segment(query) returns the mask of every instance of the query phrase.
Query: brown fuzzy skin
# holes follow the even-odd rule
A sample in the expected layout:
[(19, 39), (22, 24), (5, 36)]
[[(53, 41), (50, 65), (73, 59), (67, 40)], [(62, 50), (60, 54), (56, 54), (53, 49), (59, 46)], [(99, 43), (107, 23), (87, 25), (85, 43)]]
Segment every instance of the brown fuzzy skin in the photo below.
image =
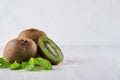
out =
[(38, 49), (36, 57), (40, 57), (41, 55), (41, 51), (39, 50), (38, 41), (40, 37), (47, 37), (47, 35), (44, 31), (33, 28), (29, 28), (31, 29), (27, 29), (25, 30), (20, 33), (19, 33), (18, 37), (21, 38), (29, 38), (33, 40), (33, 42), (34, 40), (37, 45)]
[(36, 43), (32, 40), (28, 38), (16, 38), (11, 40), (6, 44), (6, 45), (4, 49), (3, 56), (8, 62), (13, 63), (15, 61), (19, 62), (20, 63), (24, 61), (28, 60), (32, 57), (35, 57), (37, 53), (37, 47)]
[(23, 31), (20, 33), (19, 33), (18, 37), (21, 38), (25, 38), (23, 37), (28, 38), (29, 38), (36, 42), (37, 43), (39, 38), (42, 37), (47, 37), (47, 34), (44, 32), (40, 30), (33, 28), (29, 28), (31, 29), (27, 29)]

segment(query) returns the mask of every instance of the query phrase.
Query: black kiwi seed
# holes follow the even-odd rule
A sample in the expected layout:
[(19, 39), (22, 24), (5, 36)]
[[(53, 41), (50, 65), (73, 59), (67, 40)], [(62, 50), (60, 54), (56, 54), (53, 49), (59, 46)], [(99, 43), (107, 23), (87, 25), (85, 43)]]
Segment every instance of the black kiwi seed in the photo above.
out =
[(44, 41), (44, 45), (45, 43), (44, 47), (46, 47), (46, 48), (50, 53), (52, 55), (56, 57), (58, 57), (57, 51), (58, 50), (53, 47), (53, 45), (52, 47), (48, 41)]
[(57, 64), (63, 61), (64, 57), (62, 52), (60, 48), (58, 47), (56, 43), (51, 40), (51, 39), (47, 37), (43, 37), (39, 39), (38, 44), (40, 49), (42, 53), (42, 57), (47, 59), (53, 64)]

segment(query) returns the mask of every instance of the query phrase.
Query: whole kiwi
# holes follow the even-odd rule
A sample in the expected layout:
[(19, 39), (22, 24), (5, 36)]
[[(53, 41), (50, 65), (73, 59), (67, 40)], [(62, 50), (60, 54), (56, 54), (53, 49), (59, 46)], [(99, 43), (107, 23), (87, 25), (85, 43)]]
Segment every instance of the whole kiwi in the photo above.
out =
[(13, 63), (15, 61), (19, 62), (20, 63), (24, 61), (28, 60), (32, 57), (35, 57), (37, 53), (37, 46), (35, 42), (31, 39), (27, 38), (16, 38), (11, 40), (6, 44), (6, 45), (4, 49), (3, 56), (7, 61)]
[(21, 38), (25, 38), (23, 37), (28, 38), (29, 38), (36, 42), (37, 43), (38, 43), (38, 39), (41, 37), (47, 37), (47, 35), (44, 31), (33, 28), (31, 28), (29, 29), (23, 30), (23, 31), (19, 33), (18, 37)]
[(38, 40), (42, 37), (47, 37), (47, 35), (44, 31), (33, 28), (28, 29), (24, 30), (23, 31), (19, 33), (18, 38), (29, 38), (33, 40), (33, 42), (34, 40), (37, 45), (38, 50), (37, 53), (36, 57), (37, 57), (41, 56), (41, 52), (38, 45)]

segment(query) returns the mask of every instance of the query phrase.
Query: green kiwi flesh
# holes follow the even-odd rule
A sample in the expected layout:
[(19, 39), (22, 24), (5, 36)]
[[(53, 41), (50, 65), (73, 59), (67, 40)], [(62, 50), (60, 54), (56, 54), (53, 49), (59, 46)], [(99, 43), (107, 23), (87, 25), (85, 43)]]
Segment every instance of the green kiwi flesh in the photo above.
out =
[(56, 43), (51, 40), (50, 38), (46, 37), (42, 37), (38, 40), (38, 44), (42, 53), (42, 57), (47, 59), (53, 64), (57, 64), (63, 61), (64, 57), (62, 52), (60, 48), (58, 47)]

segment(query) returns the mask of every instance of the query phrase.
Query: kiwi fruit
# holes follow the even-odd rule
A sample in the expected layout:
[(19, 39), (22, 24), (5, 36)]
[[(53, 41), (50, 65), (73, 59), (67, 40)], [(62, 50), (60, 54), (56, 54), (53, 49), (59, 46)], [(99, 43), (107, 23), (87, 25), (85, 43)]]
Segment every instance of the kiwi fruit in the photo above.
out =
[(28, 29), (24, 30), (23, 31), (19, 33), (18, 37), (21, 38), (25, 38), (23, 37), (28, 38), (29, 38), (36, 42), (37, 43), (39, 38), (42, 37), (47, 37), (47, 35), (44, 31), (33, 28)]
[[(23, 31), (19, 33), (18, 38), (29, 38), (33, 40), (33, 42), (34, 40), (37, 45), (38, 48), (38, 44), (37, 43), (39, 38), (43, 37), (47, 37), (47, 35), (44, 31), (33, 28), (31, 28), (29, 29), (23, 30)], [(36, 57), (40, 57), (41, 55), (41, 50), (40, 52), (39, 47), (37, 53)]]
[(48, 60), (54, 65), (58, 64), (63, 61), (64, 57), (62, 52), (60, 48), (58, 47), (56, 43), (51, 40), (50, 38), (46, 37), (41, 37), (40, 39), (39, 37), (38, 44), (40, 49), (42, 53), (42, 57)]
[(16, 61), (20, 63), (24, 61), (28, 60), (32, 57), (35, 57), (37, 53), (37, 46), (35, 42), (31, 39), (27, 38), (16, 38), (11, 40), (10, 40), (6, 45), (3, 52), (3, 56), (8, 62), (13, 63), (15, 61)]

